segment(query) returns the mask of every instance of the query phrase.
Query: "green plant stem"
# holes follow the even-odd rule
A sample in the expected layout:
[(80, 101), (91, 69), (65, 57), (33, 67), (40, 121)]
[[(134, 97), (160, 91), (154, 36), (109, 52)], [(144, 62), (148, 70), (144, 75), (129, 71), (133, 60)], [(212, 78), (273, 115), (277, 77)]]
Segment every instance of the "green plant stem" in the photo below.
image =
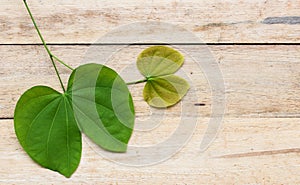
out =
[(54, 59), (58, 61), (60, 63), (66, 67), (71, 70), (75, 70), (74, 69), (65, 63), (54, 55), (52, 54), (45, 41), (38, 27), (32, 14), (26, 1), (27, 0), (23, 0), (24, 3), (29, 14), (35, 28), (42, 42), (44, 47), (48, 54), (51, 60), (53, 66), (56, 72), (56, 74), (59, 80), (63, 90), (65, 93), (65, 89), (64, 87), (60, 76), (55, 63), (54, 60)]
[(149, 81), (147, 79), (144, 79), (142, 80), (137, 81), (133, 82), (129, 82), (125, 84), (129, 85), (132, 85), (146, 82)]
[(57, 76), (58, 76), (60, 84), (63, 90), (63, 92), (65, 92), (65, 88), (63, 84), (60, 76), (54, 61), (53, 57), (50, 57), (52, 63), (55, 70)]
[(60, 63), (69, 69), (73, 71), (74, 69), (65, 63), (57, 57), (51, 53), (52, 58), (53, 58)]

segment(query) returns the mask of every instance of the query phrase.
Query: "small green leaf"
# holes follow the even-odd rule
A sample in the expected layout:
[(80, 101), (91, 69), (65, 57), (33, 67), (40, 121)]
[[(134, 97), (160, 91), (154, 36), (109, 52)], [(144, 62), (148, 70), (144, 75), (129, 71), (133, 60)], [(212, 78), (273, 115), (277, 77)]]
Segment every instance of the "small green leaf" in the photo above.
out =
[(109, 68), (99, 64), (86, 64), (75, 69), (70, 77), (68, 85), (68, 92), (72, 98), (73, 106), (76, 119), (80, 129), (84, 133), (94, 142), (103, 148), (110, 151), (117, 152), (125, 152), (127, 148), (127, 144), (131, 136), (135, 119), (134, 108), (132, 98), (126, 84), (116, 72)]
[(17, 137), (21, 145), (31, 158), (43, 167), (56, 171), (69, 178), (77, 168), (80, 162), (82, 145), (81, 142), (81, 134), (77, 126), (73, 113), (70, 102), (67, 96), (56, 91), (49, 87), (41, 86), (37, 86), (28, 90), (22, 95), (17, 104), (14, 115), (14, 126)]
[(137, 66), (142, 75), (143, 75), (148, 78), (150, 77), (161, 76), (172, 74), (176, 72), (182, 65), (184, 61), (184, 57), (182, 54), (175, 50), (169, 47), (163, 46), (155, 46), (145, 49), (138, 57), (137, 62)]
[(189, 88), (189, 84), (183, 79), (177, 76), (173, 75), (183, 64), (184, 60), (184, 56), (179, 52), (169, 47), (163, 46), (154, 46), (146, 49), (138, 56), (137, 62), (137, 66), (142, 75), (146, 77), (147, 82), (144, 88), (143, 95), (146, 102), (151, 106), (160, 108), (167, 107), (174, 105), (182, 99), (187, 92)]
[(144, 89), (143, 94), (145, 100), (149, 105), (160, 108), (168, 107), (173, 105), (180, 101), (185, 94), (186, 94), (189, 89), (189, 84), (183, 79), (177, 76), (173, 75), (169, 75), (167, 76), (152, 78), (150, 78), (146, 84)]

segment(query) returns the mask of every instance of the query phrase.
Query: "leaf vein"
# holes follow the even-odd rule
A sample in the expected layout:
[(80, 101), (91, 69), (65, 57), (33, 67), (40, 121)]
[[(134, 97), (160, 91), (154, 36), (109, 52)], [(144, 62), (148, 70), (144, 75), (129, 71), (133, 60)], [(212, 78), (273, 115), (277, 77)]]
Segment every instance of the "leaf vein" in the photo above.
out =
[(68, 111), (66, 101), (69, 101), (65, 99), (64, 98), (64, 102), (66, 113), (66, 128), (67, 126), (66, 130), (67, 134), (66, 133), (66, 137), (67, 153), (67, 164), (69, 170), (70, 168), (70, 153), (69, 149), (70, 151), (69, 146), (69, 126)]
[(28, 130), (26, 135), (25, 142), (25, 144), (28, 139), (29, 134), (33, 125), (38, 118), (51, 104), (56, 100), (58, 99), (56, 98), (54, 99), (47, 104), (49, 105), (47, 105), (39, 112), (38, 113), (32, 121), (30, 122)]
[(57, 105), (57, 109), (53, 118), (50, 128), (47, 139), (46, 146), (46, 156), (48, 162), (49, 159), (49, 146), (50, 138), (54, 124), (54, 122), (56, 118), (60, 108), (62, 102), (60, 99), (60, 102), (58, 106)]

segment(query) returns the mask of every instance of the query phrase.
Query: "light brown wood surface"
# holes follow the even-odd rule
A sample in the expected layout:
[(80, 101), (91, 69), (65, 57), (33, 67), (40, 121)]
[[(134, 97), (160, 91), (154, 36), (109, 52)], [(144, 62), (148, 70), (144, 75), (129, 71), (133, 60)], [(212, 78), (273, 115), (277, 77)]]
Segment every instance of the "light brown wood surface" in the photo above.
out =
[[(300, 4), (300, 0), (243, 0), (209, 1), (187, 0), (183, 1), (173, 0), (160, 0), (144, 1), (131, 0), (124, 2), (117, 0), (105, 0), (103, 1), (91, 0), (83, 2), (78, 0), (74, 1), (68, 0), (63, 1), (57, 0), (48, 1), (44, 0), (33, 0), (28, 2), (47, 41), (53, 43), (92, 43), (102, 36), (114, 29), (123, 25), (130, 24), (141, 21), (155, 21), (171, 23), (186, 29), (196, 35), (206, 43), (225, 42), (234, 43), (270, 43), (287, 42), (300, 43), (300, 16), (299, 11)], [(40, 43), (34, 29), (21, 0), (1, 0), (0, 5), (0, 33), (1, 43)], [(289, 16), (296, 16), (293, 23), (288, 21)], [(271, 21), (267, 18), (278, 17)], [(146, 35), (150, 33), (146, 31), (142, 34)]]
[[(221, 71), (222, 71), (226, 89), (225, 93), (226, 99), (226, 116), (235, 117), (300, 117), (300, 103), (298, 94), (300, 94), (300, 46), (209, 46), (212, 55), (218, 64)], [(0, 52), (1, 60), (5, 61), (1, 66), (3, 70), (0, 74), (3, 81), (0, 85), (0, 103), (1, 107), (0, 112), (0, 117), (13, 117), (13, 112), (16, 102), (21, 94), (32, 86), (39, 85), (51, 85), (60, 91), (60, 86), (47, 55), (42, 46), (0, 46)], [(202, 61), (194, 61), (188, 54), (192, 52), (202, 51), (205, 46), (185, 46), (186, 60), (183, 68), (184, 72), (191, 80), (192, 85), (196, 88), (199, 97), (198, 101), (192, 102), (193, 97), (186, 96), (184, 99), (192, 104), (199, 103), (204, 103), (207, 105), (202, 108), (201, 112), (203, 116), (210, 116), (211, 102), (211, 88), (203, 71), (197, 64)], [(129, 72), (124, 74), (122, 72), (126, 67), (135, 66), (135, 62), (136, 58), (141, 51), (148, 46), (128, 46), (113, 54), (105, 63), (120, 73), (126, 80), (131, 73), (138, 73), (137, 69), (130, 68)], [(89, 59), (85, 60), (89, 46), (52, 46), (51, 48), (56, 55), (74, 67), (90, 62)], [(142, 93), (143, 85), (131, 86), (138, 112), (143, 109), (140, 105), (143, 104)], [(65, 83), (67, 82), (70, 70), (60, 66), (60, 69)], [(101, 51), (105, 53), (114, 46), (96, 46)], [(104, 63), (100, 57), (99, 60), (91, 62)], [(203, 53), (203, 58), (207, 57), (207, 53)], [(142, 79), (141, 76), (131, 80)]]
[[(189, 80), (194, 91), (182, 100), (189, 105), (185, 119), (197, 118), (197, 125), (190, 139), (182, 149), (167, 160), (154, 165), (143, 167), (131, 167), (118, 164), (97, 153), (85, 136), (83, 138), (83, 154), (80, 166), (71, 178), (67, 179), (55, 172), (41, 168), (31, 160), (21, 147), (14, 132), (13, 119), (14, 107), (21, 94), (30, 87), (37, 85), (48, 85), (60, 91), (59, 84), (46, 52), (42, 46), (34, 28), (21, 0), (17, 1), (1, 0), (0, 7), (0, 184), (139, 184), (296, 184), (300, 184), (300, 96), (300, 0), (210, 1), (185, 0), (147, 1), (130, 0), (126, 1), (108, 0), (99, 1), (93, 0), (84, 1), (74, 0), (57, 1), (33, 0), (28, 2), (46, 40), (54, 45), (49, 46), (54, 54), (73, 67), (90, 62), (104, 63), (119, 72), (126, 81), (131, 81), (136, 77), (140, 77), (134, 68), (136, 57), (148, 45), (118, 46), (119, 41), (134, 39), (125, 37), (129, 34), (122, 32), (117, 33), (108, 45), (92, 46), (100, 51), (100, 56), (109, 56), (95, 60), (89, 60), (91, 48), (88, 43), (93, 43), (117, 27), (141, 21), (156, 21), (162, 23), (170, 23), (183, 28), (195, 35), (205, 43), (213, 43), (208, 46), (198, 45), (199, 41), (181, 38), (180, 45), (173, 45), (184, 53), (186, 60), (179, 74)], [(160, 113), (152, 109), (143, 101), (142, 94), (143, 84), (130, 86), (136, 108), (137, 124), (150, 118), (152, 114), (163, 117), (164, 121), (154, 129), (145, 132), (140, 130), (141, 125), (137, 125), (129, 144), (140, 146), (156, 145), (171, 136), (179, 125), (182, 111), (180, 104)], [(216, 138), (206, 151), (200, 152), (200, 146), (212, 115), (212, 88), (206, 74), (198, 64), (210, 58), (214, 58), (223, 75), (226, 101), (224, 118), (220, 129)], [(71, 70), (58, 66), (65, 84)], [(138, 36), (147, 38), (153, 31), (161, 32), (159, 27), (155, 30), (141, 31)], [(199, 53), (201, 60), (194, 59), (191, 53)], [(197, 103), (206, 104), (203, 106), (193, 106)], [(209, 48), (210, 52), (205, 52), (205, 48)], [(288, 43), (278, 45), (275, 43)], [(162, 153), (158, 151), (153, 155)]]
[[(271, 118), (250, 119), (246, 118), (228, 118), (224, 120), (223, 128), (214, 142), (208, 150), (203, 153), (200, 152), (198, 147), (202, 139), (204, 127), (202, 123), (207, 121), (205, 119), (200, 120), (193, 136), (187, 145), (178, 153), (168, 160), (153, 166), (141, 167), (130, 167), (119, 165), (104, 158), (91, 149), (84, 136), (83, 149), (83, 155), (81, 163), (78, 169), (71, 179), (67, 179), (56, 173), (42, 168), (35, 164), (26, 154), (19, 145), (15, 136), (11, 121), (1, 121), (0, 127), (1, 131), (1, 147), (0, 154), (1, 165), (0, 170), (1, 174), (0, 179), (0, 184), (300, 184), (299, 174), (300, 152), (299, 144), (300, 140), (299, 123), (299, 119)], [(168, 130), (165, 130), (152, 135), (158, 137), (167, 135)], [(149, 139), (140, 138), (138, 142), (142, 143)], [(136, 131), (131, 140), (135, 140)]]

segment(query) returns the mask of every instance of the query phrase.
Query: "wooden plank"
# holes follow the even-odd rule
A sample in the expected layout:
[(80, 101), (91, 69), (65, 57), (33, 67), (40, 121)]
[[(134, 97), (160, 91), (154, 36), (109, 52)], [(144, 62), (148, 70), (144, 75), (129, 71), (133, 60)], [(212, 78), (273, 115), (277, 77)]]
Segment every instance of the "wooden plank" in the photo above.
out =
[[(299, 97), (300, 87), (299, 82), (300, 78), (300, 46), (210, 46), (209, 48), (216, 60), (223, 74), (226, 89), (225, 93), (226, 97), (226, 116), (235, 117), (299, 117), (300, 113), (300, 104)], [(48, 85), (60, 90), (60, 87), (47, 55), (42, 46), (0, 46), (0, 60), (5, 62), (1, 63), (0, 80), (0, 117), (4, 118), (13, 116), (14, 108), (18, 99), (23, 92), (32, 86), (37, 85)], [(183, 71), (179, 74), (189, 80), (196, 93), (187, 95), (183, 100), (189, 103), (192, 108), (194, 103), (202, 103), (206, 105), (199, 108), (198, 114), (205, 117), (211, 117), (212, 99), (211, 88), (205, 75), (202, 68), (199, 68), (198, 63), (193, 60), (189, 54), (198, 52), (202, 56), (200, 63), (210, 58), (208, 53), (202, 53), (204, 46), (183, 46), (175, 46), (183, 52), (186, 57), (186, 61), (183, 67)], [(140, 52), (148, 46), (129, 46), (118, 50), (119, 46), (96, 46), (99, 54), (110, 56), (106, 63), (110, 67), (121, 73), (122, 77), (127, 81), (137, 80), (142, 78), (135, 66), (135, 59)], [(51, 46), (52, 51), (66, 62), (74, 67), (91, 61), (84, 55), (88, 50), (88, 46)], [(148, 106), (143, 100), (142, 95), (143, 84), (130, 86), (133, 95), (138, 117), (148, 116), (151, 111)], [(167, 110), (167, 114), (180, 115), (181, 110), (179, 105)], [(70, 71), (60, 66), (60, 70), (65, 83), (67, 81)], [(107, 59), (100, 57), (95, 61), (101, 63)], [(111, 50), (116, 52), (110, 57)]]
[[(54, 0), (50, 2), (45, 0), (33, 0), (28, 2), (45, 37), (48, 42), (57, 43), (93, 43), (104, 35), (121, 26), (141, 21), (156, 21), (162, 23), (170, 23), (186, 29), (197, 36), (206, 43), (276, 43), (285, 42), (300, 43), (300, 19), (299, 15), (300, 7), (300, 0), (283, 0), (265, 1), (261, 0), (247, 1), (238, 0), (236, 1), (208, 1), (188, 0), (184, 1), (172, 0), (159, 1), (161, 0), (144, 1), (130, 0), (125, 3), (121, 3), (117, 0), (105, 0), (101, 1), (93, 0), (83, 2), (78, 0), (73, 1), (69, 0), (64, 1)], [(19, 1), (2, 0), (0, 3), (0, 44), (33, 43), (40, 43), (30, 19), (21, 0)], [(141, 31), (138, 36), (142, 38), (146, 38), (150, 34), (154, 32), (161, 33), (166, 31), (159, 26), (149, 30)], [(116, 37), (128, 38), (128, 31), (118, 33)], [(185, 42), (192, 42), (190, 39)]]
[[(19, 145), (14, 132), (12, 120), (4, 120), (0, 121), (0, 184), (118, 184), (174, 184), (178, 183), (195, 184), (299, 184), (300, 180), (299, 176), (300, 150), (299, 146), (300, 136), (299, 118), (257, 118), (253, 119), (247, 118), (225, 118), (223, 128), (209, 149), (203, 153), (198, 150), (206, 127), (207, 119), (199, 119), (198, 125), (192, 138), (183, 149), (168, 160), (155, 165), (143, 167), (132, 167), (117, 164), (104, 158), (93, 150), (88, 143), (87, 139), (84, 136), (83, 143), (83, 154), (80, 166), (71, 179), (67, 179), (56, 173), (42, 168), (35, 164), (27, 155)], [(151, 133), (152, 137), (147, 137), (147, 132), (139, 133), (139, 131), (135, 131), (130, 143), (140, 146), (153, 142), (153, 138), (159, 138), (162, 142), (165, 136), (174, 130), (174, 125), (170, 124), (164, 129), (157, 129)], [(155, 151), (159, 153), (163, 151)]]

